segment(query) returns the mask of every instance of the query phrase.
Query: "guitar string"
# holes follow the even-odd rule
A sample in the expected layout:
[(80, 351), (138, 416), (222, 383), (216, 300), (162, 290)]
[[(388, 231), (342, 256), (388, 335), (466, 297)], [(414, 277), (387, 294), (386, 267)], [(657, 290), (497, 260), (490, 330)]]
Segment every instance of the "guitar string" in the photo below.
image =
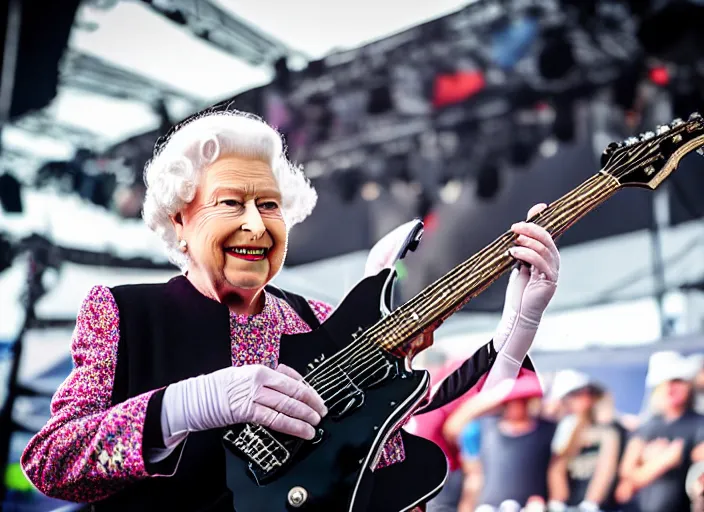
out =
[[(552, 218), (542, 219), (541, 220), (545, 221), (546, 227), (550, 228), (550, 224), (556, 225), (554, 231), (557, 232), (562, 231), (571, 224), (580, 218), (606, 199), (618, 189), (618, 184), (607, 187), (600, 192), (597, 187), (604, 184), (598, 181), (602, 181), (605, 176), (599, 175), (595, 175), (573, 191), (565, 195), (559, 202), (564, 203), (559, 205), (555, 204), (555, 208), (551, 209), (553, 214)], [(363, 371), (362, 376), (367, 371), (371, 370), (372, 374), (364, 379), (362, 382), (373, 376), (376, 371), (384, 367), (382, 366), (372, 366), (365, 364), (371, 354), (372, 358), (375, 355), (382, 357), (380, 361), (382, 365), (387, 362), (386, 361), (382, 353), (378, 351), (378, 347), (384, 350), (393, 349), (394, 345), (386, 346), (386, 343), (375, 343), (374, 329), (379, 330), (383, 322), (378, 322), (376, 325), (369, 329), (372, 339), (365, 342), (366, 347), (361, 344), (356, 344), (354, 347), (358, 349), (356, 354), (353, 350), (349, 355), (363, 355), (367, 352), (366, 357), (356, 360), (357, 366), (350, 369), (355, 370), (361, 366)], [(592, 192), (589, 204), (575, 215), (574, 209), (569, 208), (572, 206), (571, 202), (575, 200), (581, 199), (581, 188), (591, 189), (586, 192)], [(404, 338), (409, 334), (407, 326), (403, 326), (400, 330), (402, 332), (394, 332), (399, 330), (397, 325), (392, 325), (400, 323), (404, 316), (400, 315), (391, 322), (392, 326), (386, 326), (383, 330), (387, 331), (391, 330), (393, 334)], [(569, 221), (564, 223), (560, 226), (561, 217), (565, 216), (566, 213), (573, 218)], [(616, 174), (620, 177), (624, 176), (628, 170), (620, 169), (610, 175)], [(456, 269), (460, 270), (460, 274), (467, 269), (469, 265), (463, 264)], [(505, 243), (504, 237), (498, 238), (493, 245)], [(452, 280), (445, 279), (442, 285), (453, 285)], [(489, 256), (492, 256), (490, 249), (494, 249), (490, 246), (481, 252), (485, 253), (490, 253)], [(452, 296), (452, 294), (455, 290), (450, 289), (450, 293), (446, 293), (441, 299), (448, 296)], [(340, 377), (344, 380), (346, 377), (352, 381), (355, 376), (351, 378), (349, 376), (345, 375)], [(426, 309), (432, 309), (433, 304), (426, 303)], [(631, 162), (631, 165), (635, 164), (639, 164), (637, 156), (636, 158), (636, 162)], [(327, 384), (333, 385), (337, 382), (333, 381)], [(336, 396), (341, 390), (339, 390), (332, 396)], [(593, 193), (595, 189), (598, 190), (596, 194)], [(476, 259), (481, 260), (481, 257), (472, 259)], [(591, 181), (595, 181), (595, 183), (588, 183)], [(483, 254), (481, 253), (477, 256), (483, 256)], [(416, 310), (415, 314), (419, 314)], [(491, 259), (490, 257), (485, 259)], [(469, 261), (465, 263), (471, 263)], [(371, 352), (377, 352), (375, 354)], [(324, 375), (318, 376), (323, 377)]]
[[(371, 355), (373, 357), (374, 354), (369, 353), (371, 352), (377, 352), (376, 356), (377, 355), (382, 357), (381, 360), (376, 361), (382, 363), (382, 365), (386, 362), (382, 354), (374, 349), (379, 347), (384, 348), (384, 343), (377, 343), (375, 348), (374, 343), (367, 342), (366, 347), (362, 347), (362, 349), (358, 349), (356, 354), (353, 351), (350, 355), (357, 355), (361, 355), (367, 352), (367, 356)], [(365, 357), (356, 361), (356, 366), (351, 368), (351, 374), (354, 370), (358, 370), (361, 365), (363, 371), (362, 375), (371, 369), (372, 373), (372, 377), (378, 369), (383, 368), (383, 366), (371, 366), (367, 365), (366, 363), (369, 357)], [(340, 375), (337, 379), (327, 382), (328, 386), (333, 385), (337, 382), (336, 381), (349, 379), (354, 383), (354, 378), (360, 375), (353, 375), (351, 379), (348, 375)], [(601, 202), (602, 198), (593, 196), (592, 199), (596, 199), (596, 203)], [(342, 390), (337, 390), (333, 395), (333, 397), (337, 395), (341, 391), (345, 391), (344, 387)], [(408, 334), (407, 330), (405, 329), (400, 333), (405, 336)], [(501, 246), (501, 243), (506, 241), (501, 239), (496, 240)], [(567, 204), (563, 204), (562, 207), (564, 208), (571, 205)], [(467, 268), (463, 268), (461, 274), (466, 272)], [(556, 208), (552, 213), (560, 213)], [(322, 392), (327, 391), (325, 387), (321, 389)], [(606, 195), (611, 194), (608, 190)], [(549, 218), (548, 220), (548, 224), (551, 223)], [(567, 201), (563, 201), (563, 203), (568, 203)], [(395, 332), (394, 334), (398, 335), (399, 333)], [(324, 377), (324, 375), (320, 375), (319, 377)], [(366, 380), (370, 377), (367, 377), (363, 380)], [(467, 267), (467, 265), (463, 265), (463, 267)], [(455, 276), (458, 277), (465, 277), (463, 276)], [(597, 194), (600, 196), (603, 194)], [(559, 218), (562, 215), (558, 215)], [(428, 305), (432, 307), (432, 304)]]
[[(358, 342), (354, 346), (345, 348), (340, 355), (355, 356), (355, 360), (347, 361), (347, 366), (350, 371), (358, 370), (361, 366), (363, 370), (372, 370), (372, 375), (383, 366), (371, 366), (365, 365), (370, 356), (373, 357), (376, 355), (382, 358), (379, 362), (383, 365), (386, 361), (382, 352), (377, 352), (380, 347), (383, 351), (395, 348), (393, 344), (390, 345), (386, 342), (378, 343), (376, 334), (382, 330), (388, 332), (389, 330), (398, 337), (405, 338), (410, 334), (408, 325), (397, 326), (392, 324), (397, 324), (404, 320), (402, 313), (391, 322), (392, 326), (383, 326), (385, 320), (389, 318), (383, 319), (373, 326), (359, 338), (362, 343)], [(433, 287), (441, 289), (453, 285), (457, 278), (464, 276), (469, 267), (468, 263), (475, 263), (471, 260), (480, 260), (479, 263), (487, 263), (486, 260), (490, 260), (488, 263), (492, 264), (497, 255), (491, 253), (495, 249), (494, 245), (506, 245), (505, 236), (501, 236), (477, 255), (478, 257), (472, 258), (454, 269), (442, 280), (433, 284), (440, 285)], [(561, 211), (572, 205), (571, 202), (581, 199), (581, 188), (589, 188), (588, 192), (593, 192), (597, 187), (593, 185), (603, 185), (602, 180), (594, 180), (594, 178), (603, 178), (603, 175), (595, 175), (571, 192), (567, 194), (555, 203), (555, 208), (552, 209), (553, 218), (539, 219), (544, 221), (548, 225), (553, 224), (567, 213), (574, 214), (574, 210), (570, 211)], [(322, 382), (315, 382), (319, 384), (335, 385), (340, 380), (344, 381), (349, 377), (345, 375), (339, 375), (335, 368), (329, 368), (327, 372), (324, 372), (319, 375), (315, 375), (315, 370), (310, 372), (306, 379), (317, 377), (316, 381), (322, 378)], [(590, 205), (582, 215), (569, 215), (579, 218), (594, 207), (597, 204), (603, 202), (602, 194), (598, 193), (595, 196), (593, 193), (591, 199), (596, 203), (594, 206)], [(445, 293), (445, 297), (439, 297), (441, 300), (449, 295), (451, 298), (451, 303), (457, 301), (455, 290), (451, 288), (449, 293)], [(424, 303), (426, 309), (432, 310), (437, 300)], [(335, 380), (325, 382), (325, 381), (331, 374)], [(610, 195), (614, 191), (616, 187), (612, 190), (607, 190), (605, 195)], [(355, 367), (349, 368), (349, 363), (357, 363)], [(412, 304), (415, 301), (411, 300), (402, 307)], [(452, 276), (449, 274), (460, 274), (456, 276)], [(361, 340), (362, 337), (371, 339)], [(343, 354), (349, 350), (350, 354)], [(482, 272), (478, 272), (479, 276), (481, 277)], [(590, 181), (595, 181), (595, 183), (590, 183)], [(483, 256), (485, 261), (481, 261)], [(414, 312), (418, 315), (418, 310)], [(326, 389), (327, 388), (323, 388), (323, 393)], [(504, 255), (501, 252), (499, 256)], [(344, 364), (345, 360), (340, 362)], [(557, 204), (558, 202), (564, 204)], [(451, 279), (446, 278), (451, 277)]]
[[(611, 180), (611, 186), (598, 189), (609, 175), (617, 180), (627, 174), (629, 170), (622, 167), (607, 174), (597, 174), (553, 204), (548, 217), (541, 219), (547, 229), (553, 228), (553, 235), (558, 235), (584, 215), (603, 202), (620, 187), (620, 183)], [(413, 329), (409, 328), (408, 321), (402, 313), (393, 317), (388, 317), (372, 326), (357, 342), (348, 356), (358, 356), (353, 361), (342, 360), (341, 364), (347, 363), (348, 372), (352, 373), (361, 367), (362, 375), (371, 370), (371, 375), (363, 379), (360, 384), (373, 377), (376, 371), (389, 364), (381, 350), (391, 350), (400, 345), (397, 343), (379, 342), (379, 337), (374, 331), (383, 331), (405, 340)], [(496, 253), (492, 254), (493, 246), (507, 243), (503, 235), (474, 257), (457, 267), (438, 283), (433, 283), (441, 286), (430, 287), (415, 298), (424, 307), (413, 311), (417, 316), (419, 311), (426, 313), (423, 309), (432, 311), (438, 300), (444, 305), (442, 299), (450, 297), (450, 307), (458, 300), (452, 295), (456, 290), (452, 289), (453, 283), (469, 269), (472, 263), (493, 264), (492, 259), (496, 258)], [(625, 153), (619, 156), (622, 161), (629, 157), (630, 162), (626, 162), (627, 166), (641, 166), (646, 148), (640, 147), (635, 155)], [(590, 195), (588, 203), (582, 210), (574, 211), (572, 202), (581, 198), (582, 188)], [(359, 374), (350, 376), (345, 373), (332, 381), (323, 383), (333, 386), (339, 379), (348, 380), (355, 386), (354, 378), (360, 378)], [(429, 292), (436, 292), (435, 301), (424, 301), (424, 295), (433, 295)], [(451, 289), (438, 298), (436, 289), (449, 288)], [(366, 364), (370, 357), (383, 366)], [(318, 376), (322, 378), (334, 372), (334, 368)], [(336, 389), (333, 398), (347, 388)], [(450, 274), (460, 274), (449, 280)], [(569, 217), (567, 221), (561, 222), (565, 216)], [(471, 289), (463, 295), (473, 293)], [(482, 272), (474, 272), (481, 277)], [(350, 363), (357, 364), (350, 368)], [(363, 340), (364, 335), (370, 339)], [(405, 306), (415, 301), (411, 300)], [(618, 163), (614, 160), (610, 164)]]
[[(604, 183), (599, 183), (599, 179), (610, 175), (618, 180), (620, 178), (626, 175), (629, 170), (622, 167), (611, 171), (607, 174), (598, 173), (591, 177), (571, 192), (569, 192), (555, 203), (566, 203), (561, 206), (566, 210), (571, 199), (575, 196), (574, 199), (579, 199), (580, 193), (582, 188), (588, 189), (587, 192), (593, 192), (593, 189)], [(375, 343), (376, 340), (372, 339), (366, 343), (361, 343), (362, 340), (354, 345), (358, 352), (351, 352), (348, 356), (358, 356), (364, 353), (376, 349), (376, 345), (380, 346), (383, 350), (389, 350), (394, 348), (394, 346), (386, 347), (384, 343)], [(398, 315), (397, 318), (391, 321), (392, 326), (384, 326), (382, 321), (378, 322), (368, 330), (369, 334), (374, 338), (374, 330), (383, 330), (385, 331), (392, 330), (392, 332), (399, 327), (393, 323), (399, 324), (403, 320), (402, 315)], [(573, 215), (574, 219), (570, 222), (564, 224), (564, 229), (602, 202), (616, 190), (619, 187), (615, 185), (611, 191), (608, 186), (606, 192), (606, 197), (598, 197), (594, 205), (587, 208), (585, 210), (581, 215)], [(616, 155), (617, 158), (625, 159), (630, 156), (632, 161), (633, 159), (637, 160), (631, 164), (641, 165), (637, 162), (639, 154), (634, 157), (634, 155), (627, 153), (621, 153), (620, 155)], [(464, 263), (468, 263), (474, 260), (481, 260), (482, 253), (492, 252), (488, 250), (493, 244), (486, 248), (476, 256)], [(639, 147), (637, 150), (643, 152), (652, 144), (647, 144)], [(420, 299), (425, 292), (430, 291), (429, 289), (433, 287), (432, 285), (419, 294), (416, 298)], [(316, 370), (325, 365), (322, 365), (310, 372), (308, 377), (313, 377)], [(341, 356), (351, 347), (349, 345), (343, 349)], [(465, 270), (460, 268), (466, 265), (462, 264), (461, 265), (452, 270)], [(559, 213), (559, 208), (554, 208), (552, 213)], [(496, 242), (503, 242), (502, 237), (499, 237)], [(613, 167), (616, 160), (608, 163)], [(321, 374), (318, 378), (323, 378), (326, 374)], [(446, 284), (452, 284), (450, 283), (442, 283), (441, 289)], [(327, 373), (334, 372), (334, 368), (328, 371)], [(551, 219), (548, 219), (547, 224), (549, 225)], [(412, 298), (407, 304), (413, 302)], [(568, 214), (573, 212), (564, 212)], [(433, 283), (437, 285), (441, 283)], [(453, 292), (452, 288), (449, 292)], [(368, 345), (365, 349), (364, 345)], [(593, 181), (596, 183), (589, 183)], [(593, 187), (590, 185), (596, 185)], [(451, 275), (454, 272), (450, 272)]]
[[(408, 325), (402, 326), (399, 330), (399, 326), (394, 324), (398, 324), (399, 320), (403, 320), (402, 315), (398, 315), (400, 316), (392, 321), (392, 326), (383, 326), (382, 324), (390, 322), (383, 322), (390, 317), (387, 317), (373, 326), (358, 339), (358, 343), (351, 347), (349, 346), (344, 349), (340, 355), (355, 356), (356, 360), (350, 361), (346, 361), (348, 364), (346, 365), (350, 371), (358, 370), (361, 365), (363, 370), (372, 370), (372, 375), (383, 366), (367, 366), (366, 363), (371, 355), (372, 358), (376, 355), (381, 357), (380, 361), (382, 364), (386, 362), (382, 352), (378, 351), (378, 349), (387, 350), (395, 348), (394, 344), (390, 345), (386, 342), (378, 343), (376, 334), (382, 330), (387, 332), (391, 330), (393, 335), (394, 334), (399, 337), (406, 337), (409, 333)], [(572, 206), (570, 200), (577, 200), (581, 199), (580, 188), (597, 188), (589, 185), (602, 185), (602, 183), (588, 183), (595, 178), (593, 177), (571, 192), (563, 196), (562, 200), (558, 200), (561, 204), (555, 203), (555, 208), (551, 208), (553, 216), (557, 215), (558, 219), (540, 219), (544, 221), (547, 220), (547, 224), (553, 224), (555, 220), (560, 220), (564, 213), (575, 213), (573, 212), (560, 212), (560, 210), (570, 206)], [(329, 368), (327, 372), (324, 372), (317, 376), (315, 370), (310, 372), (306, 378), (309, 379), (317, 377), (316, 381), (322, 380), (322, 382), (316, 382), (316, 384), (328, 384), (328, 386), (333, 385), (340, 380), (346, 380), (346, 375), (339, 375), (335, 368)], [(457, 272), (451, 272), (444, 278), (452, 277), (452, 279), (444, 279), (443, 281), (433, 284), (441, 284), (441, 286), (437, 286), (434, 288), (442, 288), (453, 284), (458, 278), (465, 277), (464, 275), (470, 266), (465, 264), (474, 262), (470, 260), (482, 259), (474, 257), (454, 269)], [(492, 256), (496, 257), (496, 254), (491, 254), (492, 250), (497, 249), (493, 245), (505, 245), (506, 240), (504, 240), (505, 236), (501, 236), (481, 252), (476, 256), (484, 256), (484, 253), (489, 253), (489, 257), (484, 259), (494, 259), (490, 257)], [(598, 197), (603, 194), (597, 194), (595, 197), (593, 194), (592, 199), (596, 199), (596, 204), (602, 202), (604, 198)], [(430, 303), (426, 303), (424, 309), (428, 309), (432, 310), (435, 305), (432, 300)], [(332, 374), (334, 378), (336, 373), (338, 374), (336, 380), (325, 382), (326, 377), (328, 377)], [(349, 363), (357, 363), (355, 367), (349, 368)], [(413, 299), (402, 306), (403, 307), (413, 303)], [(610, 195), (613, 191), (607, 191), (606, 195)], [(456, 301), (457, 297), (451, 297), (452, 301)], [(595, 177), (599, 178), (603, 177), (600, 175), (595, 175)], [(460, 274), (456, 276), (450, 276), (450, 274)], [(587, 211), (593, 208), (593, 206), (586, 209)], [(363, 336), (365, 338), (372, 338), (362, 340)], [(349, 354), (344, 354), (344, 352), (349, 352)], [(446, 294), (451, 296), (453, 293)], [(344, 364), (345, 360), (340, 362)], [(323, 392), (327, 389), (323, 388)], [(488, 262), (493, 264), (493, 261)], [(454, 293), (455, 290), (450, 290)], [(485, 261), (481, 263), (487, 263)], [(446, 297), (440, 297), (441, 299)], [(368, 377), (364, 379), (367, 380)]]

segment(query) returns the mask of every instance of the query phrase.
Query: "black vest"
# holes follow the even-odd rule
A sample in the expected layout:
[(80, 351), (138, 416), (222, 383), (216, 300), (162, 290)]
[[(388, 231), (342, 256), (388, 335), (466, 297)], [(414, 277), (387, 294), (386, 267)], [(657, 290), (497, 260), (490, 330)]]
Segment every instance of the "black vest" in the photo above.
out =
[[(187, 378), (215, 371), (232, 365), (229, 312), (227, 307), (200, 294), (185, 277), (179, 276), (164, 284), (130, 285), (113, 288), (112, 292), (120, 312), (120, 341), (112, 397), (113, 404)], [(177, 451), (159, 464), (146, 464), (150, 473), (171, 474), (178, 461), (178, 470), (172, 477), (154, 477), (135, 482), (116, 494), (92, 506), (95, 511), (141, 511), (164, 510), (233, 512), (232, 494), (225, 484), (225, 460), (220, 430), (189, 434), (179, 463)], [(144, 428), (144, 451), (154, 447), (163, 447), (160, 418), (163, 390), (153, 395), (149, 403)], [(319, 324), (305, 298), (268, 286), (267, 291), (287, 301), (298, 314), (314, 329)]]

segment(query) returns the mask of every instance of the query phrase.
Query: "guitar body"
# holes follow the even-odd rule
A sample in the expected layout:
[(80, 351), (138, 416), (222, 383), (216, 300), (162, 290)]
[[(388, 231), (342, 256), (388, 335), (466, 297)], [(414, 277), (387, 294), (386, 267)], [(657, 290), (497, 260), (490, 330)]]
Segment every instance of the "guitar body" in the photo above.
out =
[[(330, 412), (318, 427), (319, 436), (312, 441), (304, 441), (258, 427), (256, 432), (233, 429), (227, 432), (224, 439), (228, 461), (228, 485), (233, 491), (235, 512), (272, 512), (300, 510), (310, 512), (348, 511), (352, 512), (409, 510), (431, 498), (442, 488), (447, 474), (447, 464), (443, 452), (433, 442), (402, 432), (406, 457), (403, 462), (373, 471), (385, 442), (412, 413), (427, 395), (429, 388), (429, 373), (408, 369), (404, 358), (386, 353), (382, 365), (377, 358), (368, 363), (369, 374), (375, 376), (364, 386), (355, 384), (353, 379), (345, 381), (347, 375), (354, 376), (367, 369), (331, 366), (341, 371), (327, 377), (332, 385), (338, 384), (339, 400), (326, 400)], [(309, 333), (282, 337), (279, 361), (306, 375), (315, 375), (315, 368), (324, 361), (329, 364), (339, 352), (362, 350), (354, 360), (364, 365), (365, 347), (358, 347), (357, 334), (373, 325), (380, 319), (389, 294), (393, 275), (387, 270), (359, 283), (321, 327)], [(262, 460), (261, 453), (274, 458)]]
[[(429, 500), (443, 486), (448, 470), (442, 451), (431, 442), (403, 433), (406, 458), (403, 462), (375, 470), (385, 442), (419, 406), (429, 391), (429, 374), (424, 371), (414, 371), (406, 364), (410, 356), (425, 348), (423, 340), (410, 342), (415, 335), (432, 330), (516, 263), (509, 250), (516, 244), (516, 235), (509, 230), (479, 252), (450, 271), (392, 312), (390, 306), (394, 272), (387, 269), (359, 283), (327, 321), (312, 333), (282, 337), (279, 361), (297, 369), (324, 400), (330, 412), (318, 427), (316, 439), (308, 441), (286, 436), (253, 424), (237, 425), (225, 430), (223, 442), (228, 451), (228, 485), (234, 494), (234, 507), (237, 512), (274, 512), (298, 510), (316, 512), (406, 511)], [(603, 169), (530, 219), (555, 238), (622, 187), (642, 187), (654, 189), (675, 169), (683, 155), (704, 148), (704, 118), (695, 112), (687, 121), (679, 120), (619, 143), (610, 144), (602, 157)], [(417, 246), (422, 230), (422, 222), (405, 224), (408, 234), (397, 255), (398, 260)]]
[[(511, 268), (516, 263), (509, 251), (515, 244), (515, 234), (510, 230), (391, 313), (391, 293), (395, 273), (387, 269), (359, 283), (321, 328), (306, 334), (282, 337), (279, 361), (298, 370), (325, 401), (330, 412), (318, 427), (318, 435), (311, 442), (285, 436), (252, 424), (234, 426), (226, 430), (222, 440), (228, 451), (228, 485), (233, 493), (236, 512), (276, 512), (297, 510), (315, 512), (405, 511), (425, 502), (441, 489), (447, 474), (446, 458), (434, 443), (403, 433), (406, 460), (374, 471), (385, 442), (419, 406), (429, 391), (429, 374), (424, 371), (414, 371), (407, 366), (408, 356), (425, 347), (408, 345), (414, 335), (432, 329)], [(603, 156), (604, 169), (530, 219), (555, 238), (621, 188), (628, 186), (655, 189), (675, 168), (684, 154), (704, 148), (704, 118), (695, 112), (686, 122), (677, 118), (671, 124), (609, 146)], [(407, 224), (408, 235), (396, 258), (400, 259), (417, 245), (423, 228), (420, 222)]]

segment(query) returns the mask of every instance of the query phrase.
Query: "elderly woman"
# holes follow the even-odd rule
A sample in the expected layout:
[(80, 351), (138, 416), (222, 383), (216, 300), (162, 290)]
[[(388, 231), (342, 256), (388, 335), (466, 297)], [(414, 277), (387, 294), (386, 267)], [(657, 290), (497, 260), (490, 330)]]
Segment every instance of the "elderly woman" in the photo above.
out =
[[(194, 115), (176, 127), (158, 145), (145, 173), (148, 190), (144, 206), (144, 221), (163, 238), (171, 258), (184, 273), (163, 284), (92, 288), (80, 308), (71, 346), (75, 368), (53, 397), (50, 421), (29, 443), (21, 460), (25, 473), (42, 493), (70, 501), (93, 503), (93, 510), (128, 510), (233, 511), (233, 490), (228, 488), (221, 428), (247, 421), (308, 440), (327, 411), (323, 401), (295, 370), (278, 364), (280, 336), (305, 332), (317, 327), (331, 313), (331, 306), (267, 286), (283, 267), (289, 230), (311, 212), (318, 196), (300, 170), (286, 159), (279, 134), (258, 118), (225, 108)], [(514, 271), (505, 314), (490, 363), (481, 367), (469, 359), (439, 390), (430, 408), (442, 406), (488, 371), (509, 376), (525, 357), (541, 316), (554, 292), (559, 258), (548, 232), (530, 223), (518, 223), (513, 230), (520, 235), (512, 254), (532, 267)], [(399, 435), (390, 438), (376, 471), (404, 460), (404, 453)]]

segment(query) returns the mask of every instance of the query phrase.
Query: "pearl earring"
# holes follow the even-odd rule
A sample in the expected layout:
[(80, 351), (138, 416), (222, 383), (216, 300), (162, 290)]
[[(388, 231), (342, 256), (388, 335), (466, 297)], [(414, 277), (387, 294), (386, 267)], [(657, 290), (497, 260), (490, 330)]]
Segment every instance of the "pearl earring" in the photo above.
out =
[(186, 252), (187, 247), (187, 243), (185, 239), (181, 239), (179, 242), (179, 247), (182, 252)]

